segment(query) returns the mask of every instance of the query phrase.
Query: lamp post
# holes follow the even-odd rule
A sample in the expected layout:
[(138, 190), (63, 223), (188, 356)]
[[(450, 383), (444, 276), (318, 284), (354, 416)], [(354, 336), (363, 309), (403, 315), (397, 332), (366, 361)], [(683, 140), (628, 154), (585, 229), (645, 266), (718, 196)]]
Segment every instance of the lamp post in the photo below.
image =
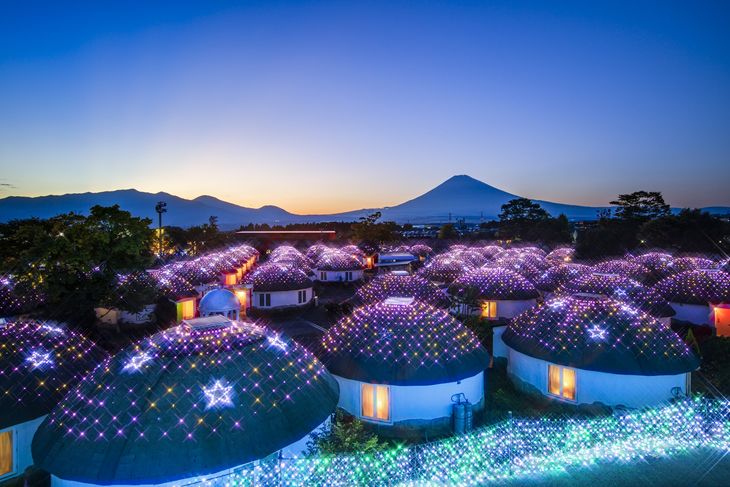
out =
[(158, 239), (159, 244), (158, 253), (158, 257), (162, 260), (163, 246), (162, 221), (162, 214), (167, 212), (167, 206), (166, 202), (161, 201), (156, 204), (155, 210), (158, 214)]

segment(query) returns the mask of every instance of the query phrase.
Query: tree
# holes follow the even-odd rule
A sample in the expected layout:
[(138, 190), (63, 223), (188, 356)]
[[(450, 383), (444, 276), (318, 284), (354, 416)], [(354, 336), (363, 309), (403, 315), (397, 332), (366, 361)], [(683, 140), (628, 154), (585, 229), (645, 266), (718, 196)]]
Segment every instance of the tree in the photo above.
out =
[(3, 255), (2, 272), (10, 274), (19, 285), (38, 290), (43, 296), (44, 306), (43, 313), (49, 316), (83, 322), (93, 320), (93, 307), (111, 300), (116, 287), (118, 275), (143, 270), (151, 264), (153, 231), (149, 228), (152, 220), (134, 217), (117, 205), (110, 207), (93, 206), (88, 217), (72, 213), (60, 215), (44, 221), (32, 220), (18, 223), (13, 234), (5, 236), (17, 253), (13, 256)]
[(640, 220), (644, 221), (665, 216), (670, 214), (670, 207), (664, 200), (661, 192), (649, 192), (641, 190), (628, 194), (620, 194), (617, 200), (609, 202), (617, 207), (615, 213), (615, 217), (625, 220)]
[(438, 233), (438, 239), (451, 239), (458, 238), (459, 235), (454, 225), (450, 223), (448, 223), (441, 226)]
[(549, 218), (549, 214), (537, 203), (533, 203), (530, 199), (524, 198), (517, 198), (512, 200), (501, 206), (501, 212), (499, 215), (500, 222), (519, 221), (517, 222), (528, 221), (537, 221)]
[(726, 252), (730, 235), (730, 224), (724, 221), (698, 209), (682, 209), (678, 215), (667, 215), (644, 223), (639, 230), (639, 237), (648, 247), (659, 247), (684, 252)]
[(360, 420), (344, 414), (338, 410), (330, 429), (323, 431), (315, 431), (310, 434), (310, 438), (307, 442), (307, 456), (326, 454), (353, 453), (364, 454), (376, 452), (387, 448), (388, 444), (380, 441), (378, 436), (366, 429), (364, 423)]
[(382, 215), (379, 211), (363, 217), (360, 217), (358, 222), (351, 225), (353, 236), (357, 241), (364, 241), (383, 242), (395, 240), (395, 232), (398, 226), (393, 222), (378, 222)]

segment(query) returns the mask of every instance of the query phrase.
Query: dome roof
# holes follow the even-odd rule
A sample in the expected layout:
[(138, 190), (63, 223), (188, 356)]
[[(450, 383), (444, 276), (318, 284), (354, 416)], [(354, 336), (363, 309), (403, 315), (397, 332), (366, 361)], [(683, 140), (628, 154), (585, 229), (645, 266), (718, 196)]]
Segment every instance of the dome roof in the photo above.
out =
[(526, 279), (520, 275), (510, 270), (498, 268), (481, 268), (467, 273), (456, 279), (449, 287), (449, 293), (454, 296), (465, 297), (472, 297), (478, 299), (511, 300), (524, 300), (537, 298), (539, 294), (536, 288)]
[(399, 275), (394, 273), (380, 274), (363, 286), (358, 289), (356, 296), (363, 304), (371, 304), (392, 297), (411, 297), (423, 302), (436, 306), (442, 306), (447, 304), (448, 300), (444, 294), (436, 285), (420, 276), (408, 274), (404, 275)]
[(705, 269), (713, 269), (717, 267), (717, 263), (711, 259), (701, 257), (686, 256), (675, 258), (658, 267), (655, 271), (660, 279), (666, 277), (678, 274), (682, 272)]
[(541, 273), (534, 281), (536, 288), (545, 292), (553, 292), (562, 285), (576, 278), (585, 273), (590, 271), (590, 267), (582, 264), (570, 263), (563, 263), (554, 266)]
[(433, 249), (429, 246), (424, 244), (415, 244), (409, 247), (409, 252), (418, 257), (425, 257), (433, 253)]
[(572, 260), (575, 253), (575, 249), (570, 247), (562, 247), (560, 248), (556, 248), (546, 255), (546, 259), (552, 263), (557, 264), (573, 261)]
[(676, 313), (666, 300), (652, 288), (644, 286), (637, 281), (617, 274), (589, 273), (585, 273), (567, 282), (557, 290), (557, 294), (570, 294), (583, 293), (600, 295), (630, 304), (655, 317), (661, 318), (674, 316)]
[(655, 284), (655, 289), (669, 301), (678, 303), (707, 305), (709, 303), (717, 304), (722, 303), (730, 303), (730, 274), (717, 269), (701, 270), (686, 271), (666, 278)]
[(352, 255), (339, 251), (335, 251), (333, 252), (328, 252), (323, 254), (314, 266), (317, 271), (349, 271), (360, 270), (364, 267), (360, 260)]
[(556, 298), (517, 316), (503, 333), (503, 340), (510, 348), (532, 357), (567, 366), (608, 373), (634, 375), (672, 375), (696, 370), (700, 362), (689, 348), (671, 328), (652, 317), (630, 306), (611, 299), (594, 297), (574, 296), (565, 298)]
[(499, 254), (504, 252), (504, 249), (502, 247), (495, 245), (487, 245), (487, 246), (476, 248), (475, 250), (479, 251), (483, 256), (489, 259), (492, 259)]
[(410, 299), (391, 298), (375, 304), (358, 308), (329, 329), (322, 339), (321, 358), (332, 373), (349, 379), (398, 385), (423, 385), (452, 382), (473, 376), (487, 368), (490, 360), (489, 354), (472, 332), (446, 312), (427, 304)]
[(593, 271), (599, 273), (616, 274), (633, 279), (638, 281), (642, 281), (646, 280), (650, 273), (649, 269), (638, 262), (634, 260), (615, 259), (599, 263), (593, 266)]
[(265, 457), (304, 437), (324, 421), (335, 409), (339, 395), (337, 383), (316, 358), (295, 342), (254, 325), (221, 319), (216, 327), (207, 317), (205, 327), (183, 325), (167, 330), (122, 351), (98, 367), (54, 409), (39, 428), (33, 440), (32, 451), (36, 465), (63, 479), (96, 484), (154, 484), (214, 473)]
[(450, 254), (442, 254), (433, 258), (422, 268), (418, 271), (418, 275), (435, 282), (449, 283), (474, 267)]
[(672, 255), (661, 252), (649, 252), (641, 255), (635, 256), (633, 260), (643, 265), (653, 272), (671, 263), (674, 259)]
[(312, 287), (312, 282), (305, 272), (302, 270), (287, 264), (268, 263), (258, 267), (254, 270), (250, 279), (253, 285), (253, 292), (269, 292), (286, 291), (306, 289)]
[(82, 379), (85, 374), (107, 357), (106, 353), (83, 336), (58, 323), (29, 320), (11, 320), (0, 326), (0, 412), (0, 429), (34, 419), (47, 414), (64, 396), (74, 384)]
[(220, 288), (209, 291), (205, 294), (200, 301), (199, 306), (200, 313), (204, 315), (221, 312), (235, 311), (240, 310), (241, 304), (236, 295), (228, 289)]

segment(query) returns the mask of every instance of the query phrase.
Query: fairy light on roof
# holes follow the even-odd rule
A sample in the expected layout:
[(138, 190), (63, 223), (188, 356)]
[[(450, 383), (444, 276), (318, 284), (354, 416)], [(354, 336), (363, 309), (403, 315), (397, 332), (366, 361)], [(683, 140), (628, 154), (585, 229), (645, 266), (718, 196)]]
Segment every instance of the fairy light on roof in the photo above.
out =
[(33, 369), (44, 368), (51, 368), (55, 366), (55, 362), (52, 353), (42, 349), (37, 349), (35, 350), (31, 350), (26, 359), (26, 362), (30, 364)]
[(377, 276), (358, 289), (356, 296), (363, 304), (369, 304), (384, 300), (389, 297), (397, 296), (402, 297), (413, 297), (420, 301), (430, 304), (438, 306), (446, 304), (446, 297), (442, 291), (434, 284), (430, 281), (418, 275), (399, 275), (391, 272)]
[(647, 314), (624, 303), (606, 297), (575, 296), (560, 299), (560, 305), (556, 306), (557, 300), (552, 300), (517, 316), (504, 332), (503, 339), (508, 346), (521, 353), (553, 363), (594, 371), (634, 375), (669, 375), (689, 372), (699, 367), (699, 361), (689, 348), (671, 328)]
[(149, 353), (145, 351), (140, 352), (135, 354), (123, 365), (122, 370), (126, 372), (137, 372), (141, 370), (144, 365), (153, 360), (153, 356)]
[(72, 385), (81, 380), (86, 373), (107, 357), (106, 353), (94, 345), (90, 340), (59, 323), (48, 323), (24, 319), (9, 319), (0, 329), (0, 412), (0, 428), (30, 420), (44, 415), (62, 399)]
[(544, 271), (535, 279), (534, 283), (536, 288), (546, 292), (553, 292), (570, 281), (577, 278), (583, 274), (590, 271), (589, 266), (573, 263), (564, 263), (553, 266)]
[(230, 407), (234, 405), (233, 400), (233, 386), (229, 385), (224, 379), (215, 379), (211, 385), (202, 387), (202, 391), (206, 401), (206, 409), (212, 409), (217, 408)]
[(312, 287), (312, 281), (302, 270), (287, 264), (273, 263), (266, 263), (256, 268), (250, 276), (248, 281), (252, 283), (254, 292), (268, 292), (298, 290)]
[(539, 294), (535, 287), (526, 279), (519, 274), (508, 269), (484, 267), (466, 273), (454, 281), (449, 287), (449, 294), (456, 296), (471, 296), (483, 299), (508, 300), (524, 300), (537, 298)]
[(488, 366), (489, 357), (474, 334), (445, 311), (409, 298), (391, 298), (382, 302), (358, 308), (329, 329), (322, 339), (322, 358), (333, 373), (357, 380), (371, 381), (375, 380), (406, 384), (450, 382), (449, 376), (460, 371), (469, 374), (453, 380), (474, 375)]
[(285, 341), (284, 342), (277, 332), (275, 334), (267, 336), (267, 340), (269, 344), (270, 345), (277, 348), (281, 350), (286, 350), (288, 347)]
[(669, 301), (686, 304), (697, 304), (701, 305), (726, 303), (730, 303), (730, 274), (717, 269), (686, 271), (666, 278), (660, 281), (655, 285), (655, 289)]
[(446, 283), (450, 283), (460, 276), (473, 268), (471, 265), (451, 255), (445, 254), (441, 254), (434, 257), (422, 268), (418, 271), (418, 275), (434, 282)]
[(566, 295), (580, 293), (594, 294), (616, 299), (627, 303), (659, 318), (672, 317), (675, 313), (667, 301), (653, 288), (645, 286), (631, 278), (615, 274), (588, 272), (584, 272), (575, 278), (568, 281), (555, 290), (556, 295)]
[[(205, 458), (209, 468), (220, 469), (218, 461), (231, 467), (265, 456), (307, 434), (334, 410), (337, 400), (337, 388), (335, 380), (315, 357), (299, 345), (256, 324), (230, 320), (224, 317), (188, 319), (183, 324), (158, 333), (120, 352), (86, 376), (51, 413), (39, 433), (45, 444), (51, 437), (64, 443), (63, 449), (83, 451), (90, 455), (113, 448), (143, 451), (150, 439), (149, 448), (172, 448), (185, 450), (180, 454)], [(204, 467), (171, 461), (149, 470), (157, 457), (150, 455), (133, 468), (138, 470), (140, 476), (163, 475), (170, 479), (187, 477), (190, 470)], [(212, 444), (224, 445), (225, 453), (213, 457), (201, 454)], [(288, 425), (269, 429), (268, 424)], [(259, 435), (265, 429), (265, 438)]]
[(637, 281), (643, 281), (650, 275), (650, 270), (640, 263), (633, 260), (617, 259), (597, 263), (593, 268), (593, 272), (612, 274), (617, 274), (621, 276), (628, 277)]

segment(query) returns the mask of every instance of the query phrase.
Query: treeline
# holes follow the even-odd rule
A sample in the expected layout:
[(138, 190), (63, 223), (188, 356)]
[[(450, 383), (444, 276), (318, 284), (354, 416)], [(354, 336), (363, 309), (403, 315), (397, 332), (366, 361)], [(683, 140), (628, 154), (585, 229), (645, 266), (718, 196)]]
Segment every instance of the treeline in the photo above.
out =
[(611, 202), (615, 209), (602, 212), (597, 222), (587, 225), (578, 232), (576, 243), (576, 256), (580, 258), (593, 258), (614, 255), (620, 255), (638, 248), (659, 248), (679, 252), (694, 252), (726, 254), (730, 248), (730, 223), (698, 209), (684, 209), (674, 215), (659, 192), (638, 191), (633, 193), (619, 195), (618, 199)]

